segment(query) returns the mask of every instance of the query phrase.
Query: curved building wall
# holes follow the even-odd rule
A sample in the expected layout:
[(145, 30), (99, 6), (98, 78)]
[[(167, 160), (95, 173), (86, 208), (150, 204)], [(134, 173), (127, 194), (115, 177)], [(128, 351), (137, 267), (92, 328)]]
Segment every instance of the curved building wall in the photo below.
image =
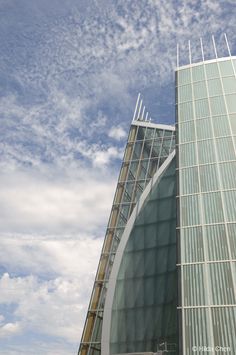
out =
[(155, 173), (162, 165), (173, 150), (175, 146), (175, 128), (170, 126), (155, 124), (145, 121), (133, 121), (131, 127), (126, 147), (113, 203), (103, 246), (96, 276), (81, 341), (79, 351), (79, 355), (99, 355), (101, 352), (101, 332), (103, 324), (104, 302), (105, 304), (108, 283), (113, 266), (113, 262), (126, 225), (129, 220), (133, 210), (138, 202), (141, 194)]
[[(158, 177), (152, 186), (148, 186), (144, 192), (149, 189), (149, 193), (139, 211), (133, 217), (133, 224), (128, 233), (124, 232), (123, 251), (118, 249), (116, 258), (120, 260), (113, 265), (118, 269), (116, 275), (110, 275), (116, 279), (108, 285), (114, 289), (113, 297), (105, 305), (105, 309), (111, 307), (108, 318), (104, 320), (103, 332), (106, 333), (103, 338), (106, 344), (102, 344), (102, 354), (112, 354), (136, 352), (155, 352), (159, 350), (168, 349), (172, 355), (177, 354), (177, 306), (176, 251), (176, 202), (175, 159), (173, 154), (166, 160), (166, 167), (157, 172)], [(108, 298), (112, 291), (108, 289)], [(109, 337), (105, 340), (107, 333)]]
[(178, 156), (177, 164), (178, 170), (178, 230), (180, 251), (178, 263), (181, 295), (179, 302), (180, 317), (182, 321), (181, 344), (181, 354), (185, 355), (200, 354), (236, 354), (236, 214), (236, 97), (235, 58), (222, 58), (217, 60), (195, 64), (177, 70)]

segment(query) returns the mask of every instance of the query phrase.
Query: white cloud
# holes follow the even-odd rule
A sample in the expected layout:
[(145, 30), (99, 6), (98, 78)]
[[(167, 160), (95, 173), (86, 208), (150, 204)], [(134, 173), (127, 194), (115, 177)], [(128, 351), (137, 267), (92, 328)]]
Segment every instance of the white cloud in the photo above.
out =
[[(59, 241), (40, 240), (40, 236), (32, 239), (31, 235), (21, 240), (20, 241), (19, 236), (13, 237), (8, 236), (8, 239), (1, 238), (1, 257), (3, 257), (1, 264), (12, 271), (13, 275), (17, 271), (24, 274), (31, 273), (31, 275), (14, 277), (6, 273), (0, 278), (0, 304), (5, 305), (16, 304), (12, 317), (16, 320), (9, 322), (2, 317), (1, 321), (0, 336), (12, 336), (21, 331), (24, 335), (29, 331), (56, 337), (64, 338), (66, 341), (78, 344), (81, 335), (85, 314), (87, 307), (101, 247), (101, 239), (95, 239), (88, 237), (83, 239), (66, 241), (65, 240)], [(52, 270), (56, 274), (60, 274), (61, 276), (46, 278), (47, 273)], [(39, 277), (43, 274), (43, 278)]]
[(116, 140), (120, 140), (126, 137), (127, 135), (127, 134), (123, 128), (119, 126), (113, 126), (108, 133), (108, 136), (115, 139)]
[[(105, 175), (101, 173), (92, 171), (81, 167), (79, 172), (76, 172), (74, 177), (72, 170), (69, 172), (71, 176), (67, 178), (62, 170), (54, 171), (53, 176), (49, 177), (45, 174), (30, 170), (8, 172), (0, 174), (1, 185), (5, 188), (0, 190), (0, 202), (2, 207), (0, 213), (0, 231), (7, 232), (29, 232), (38, 231), (46, 233), (61, 233), (94, 231), (102, 227), (106, 223), (115, 188), (115, 178), (110, 174)], [(108, 163), (109, 159), (117, 157), (119, 153), (116, 149), (111, 148), (106, 152), (94, 152), (94, 164), (99, 165)]]
[(17, 322), (13, 323), (7, 323), (1, 326), (0, 327), (0, 338), (6, 337), (10, 336), (15, 335), (21, 332), (21, 328), (19, 323)]

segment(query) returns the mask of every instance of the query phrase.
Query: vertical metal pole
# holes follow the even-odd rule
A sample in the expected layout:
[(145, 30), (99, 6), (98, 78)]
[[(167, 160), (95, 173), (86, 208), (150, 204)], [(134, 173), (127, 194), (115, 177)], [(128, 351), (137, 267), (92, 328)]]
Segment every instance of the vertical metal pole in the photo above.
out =
[(231, 56), (231, 52), (228, 41), (226, 33), (224, 33), (224, 35), (227, 47), (230, 58)]
[(145, 122), (146, 121), (148, 120), (148, 112), (146, 112)]
[(204, 62), (205, 61), (204, 52), (202, 38), (200, 38), (201, 49), (202, 57), (202, 61)]
[(176, 59), (177, 69), (179, 66), (179, 45), (177, 42), (177, 48)]
[(134, 121), (136, 117), (136, 114), (139, 101), (140, 97), (140, 93), (139, 92), (137, 99), (135, 108), (133, 118), (132, 122), (133, 121)]
[(191, 43), (189, 39), (188, 43), (189, 55), (189, 63), (191, 66), (192, 62), (191, 49)]
[(145, 107), (144, 105), (143, 108), (141, 120), (143, 120), (144, 117)]
[(142, 106), (142, 99), (140, 102), (139, 109), (137, 117), (137, 120), (139, 120), (140, 116), (140, 114)]
[(212, 34), (212, 40), (214, 48), (216, 59), (218, 59), (217, 51), (214, 37)]

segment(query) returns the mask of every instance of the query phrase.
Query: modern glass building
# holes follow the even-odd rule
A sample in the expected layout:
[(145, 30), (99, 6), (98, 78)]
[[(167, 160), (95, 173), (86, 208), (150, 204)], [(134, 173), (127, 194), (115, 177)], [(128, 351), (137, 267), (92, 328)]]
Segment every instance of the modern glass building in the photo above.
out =
[(177, 242), (179, 249), (177, 265), (179, 278), (179, 288), (178, 307), (180, 326), (180, 354), (189, 355), (194, 353), (201, 354), (236, 354), (236, 219), (236, 90), (236, 58), (229, 57), (193, 64), (179, 68), (176, 73), (177, 111), (177, 130), (178, 134), (177, 145), (177, 215)]
[(150, 123), (139, 96), (130, 130), (103, 247), (79, 350), (80, 355), (145, 354), (155, 353), (159, 355), (226, 354), (236, 354), (236, 170), (236, 57), (228, 57), (205, 61), (203, 54), (202, 62), (176, 67), (176, 127)]

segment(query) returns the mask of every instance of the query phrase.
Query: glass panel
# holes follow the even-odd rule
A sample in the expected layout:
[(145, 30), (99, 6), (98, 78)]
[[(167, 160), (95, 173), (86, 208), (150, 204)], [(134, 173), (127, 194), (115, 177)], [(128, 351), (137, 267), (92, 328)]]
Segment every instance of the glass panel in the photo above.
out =
[(145, 139), (150, 139), (154, 138), (155, 130), (152, 128), (147, 128), (146, 131), (145, 135)]
[(156, 139), (155, 141), (154, 139), (152, 150), (152, 155), (151, 153), (152, 158), (157, 157), (159, 157), (161, 152), (162, 146), (162, 139)]
[(153, 176), (157, 169), (159, 161), (159, 159), (151, 159), (149, 165), (148, 176), (151, 177)]
[(223, 76), (234, 75), (233, 67), (231, 61), (232, 60), (228, 60), (226, 61), (220, 61), (219, 64), (222, 77)]
[(193, 228), (187, 228), (181, 229), (180, 234), (181, 232), (181, 247), (182, 245), (181, 254), (181, 262), (186, 262), (184, 263), (202, 261), (204, 260), (203, 241), (202, 231), (201, 227), (197, 227)]
[(219, 164), (220, 174), (221, 172), (222, 184), (222, 188), (225, 189), (231, 189), (236, 188), (236, 162), (232, 161), (234, 162)]
[(180, 175), (180, 181), (181, 195), (184, 194), (188, 194), (195, 193), (199, 191), (198, 176), (198, 171), (197, 167), (194, 167), (186, 169), (181, 169), (179, 173)]
[(143, 140), (145, 135), (146, 127), (143, 127), (139, 126), (138, 129), (137, 138), (135, 139), (139, 140)]
[(225, 260), (229, 259), (227, 240), (225, 226), (223, 225), (215, 225), (213, 226), (206, 226), (206, 237), (209, 260), (213, 261), (214, 260)]
[(207, 79), (214, 78), (215, 78), (219, 77), (219, 73), (217, 65), (217, 63), (209, 63), (211, 64), (206, 64), (205, 69), (206, 67), (206, 73)]
[(162, 176), (159, 182), (155, 185), (140, 212), (135, 222), (124, 250), (116, 282), (112, 310), (110, 344), (111, 354), (148, 351), (155, 352), (160, 342), (177, 343), (177, 333), (176, 308), (177, 302), (176, 265), (175, 206), (176, 202), (175, 179), (175, 166), (173, 161)]
[(224, 217), (222, 207), (222, 202), (220, 193), (216, 192), (218, 193), (212, 193), (204, 194), (202, 195), (204, 210), (205, 211), (204, 215), (205, 219), (205, 223), (209, 224), (210, 223), (220, 222), (224, 221)]
[(135, 160), (139, 159), (141, 154), (143, 143), (144, 142), (136, 142), (134, 146), (134, 149), (132, 159)]
[(220, 115), (228, 113), (226, 111), (226, 109), (224, 99), (222, 96), (217, 96), (219, 97), (214, 97), (210, 98), (210, 102), (211, 106), (212, 115)]
[(191, 141), (194, 141), (195, 135), (194, 121), (188, 121), (190, 122), (183, 123), (179, 125), (179, 143)]
[(235, 136), (236, 134), (236, 114), (232, 114), (231, 116), (230, 114), (230, 121), (232, 132)]
[(222, 79), (223, 83), (224, 92), (227, 94), (235, 93), (236, 91), (236, 78), (234, 77), (227, 77)]
[(195, 101), (195, 108), (196, 114), (196, 118), (201, 118), (206, 117), (210, 115), (209, 108), (208, 100), (206, 99), (201, 99), (203, 100), (199, 100)]
[(210, 96), (222, 95), (222, 88), (220, 79), (211, 79), (213, 80), (209, 80), (208, 83), (209, 96)]
[(178, 71), (178, 85), (187, 84), (191, 82), (190, 69), (183, 69)]
[(131, 161), (129, 168), (129, 173), (128, 180), (134, 180), (136, 176), (138, 167), (138, 161), (134, 162), (135, 161)]
[(217, 169), (216, 165), (207, 165), (203, 166), (200, 166), (199, 169), (200, 173), (201, 189), (203, 192), (210, 191), (219, 190), (219, 184), (217, 174)]
[(180, 86), (178, 92), (178, 102), (182, 102), (191, 101), (192, 99), (192, 86), (190, 85), (183, 85), (185, 86)]
[(156, 129), (155, 132), (155, 137), (153, 138), (159, 138), (163, 137), (164, 130)]
[(211, 123), (210, 118), (206, 118), (206, 119), (197, 120), (196, 123), (197, 135), (197, 139), (200, 140), (200, 139), (213, 138)]
[(217, 148), (219, 161), (223, 161), (232, 160), (236, 159), (233, 143), (231, 137), (227, 138), (220, 138), (216, 140), (216, 146)]
[(226, 95), (226, 99), (228, 111), (230, 113), (235, 113), (236, 111), (236, 94), (231, 94), (233, 95)]
[[(189, 355), (194, 355), (193, 349), (201, 349), (206, 343), (209, 348), (212, 345), (210, 328), (208, 324), (208, 320), (209, 318), (208, 314), (209, 310), (206, 308), (201, 309), (188, 309), (184, 310), (185, 316), (185, 343), (184, 345), (185, 349), (184, 354)], [(205, 355), (204, 352), (196, 351), (196, 355)]]
[(180, 122), (189, 121), (187, 120), (192, 120), (194, 117), (193, 113), (193, 109), (192, 102), (186, 102), (188, 103), (179, 104), (178, 107), (178, 121)]
[(199, 195), (194, 195), (192, 196), (186, 196), (181, 198), (180, 201), (180, 212), (183, 226), (189, 226), (196, 225), (200, 224), (199, 205)]
[(202, 141), (198, 142), (198, 143), (199, 163), (201, 164), (215, 162), (216, 158), (215, 157), (214, 145), (213, 140), (208, 140), (206, 141)]
[(183, 279), (182, 281), (184, 285), (184, 305), (187, 306), (192, 306), (203, 305), (206, 303), (205, 286), (204, 279), (205, 265), (200, 264), (198, 265), (193, 265), (183, 266)]
[(230, 245), (231, 253), (233, 259), (236, 259), (236, 224), (228, 224), (228, 229)]
[(204, 71), (204, 67), (201, 65), (197, 65), (199, 66), (194, 66), (192, 69), (192, 77), (194, 82), (197, 81), (199, 81), (204, 80), (205, 76)]
[(126, 183), (125, 188), (125, 192), (124, 201), (127, 202), (131, 201), (132, 194), (134, 185), (134, 182), (129, 182), (131, 183)]
[(213, 120), (214, 133), (215, 137), (226, 136), (231, 134), (227, 116), (214, 116), (212, 122)]
[(235, 299), (233, 285), (232, 275), (230, 267), (230, 263), (212, 263), (214, 264), (209, 264), (210, 275), (211, 281), (211, 290), (213, 290), (212, 294), (212, 298), (213, 304), (235, 304)]
[(236, 336), (235, 338), (236, 330), (236, 321), (235, 323), (236, 315), (236, 307), (230, 307), (216, 308), (218, 307), (210, 309), (212, 313), (213, 329), (214, 343), (217, 344), (219, 350), (220, 350), (218, 343), (223, 345), (223, 350), (221, 351), (217, 351), (219, 355), (228, 354), (232, 354), (236, 353)]
[(147, 171), (148, 161), (149, 160), (142, 160), (140, 163), (139, 172), (138, 179), (141, 180), (145, 179)]
[(232, 222), (236, 221), (236, 207), (235, 209), (236, 203), (236, 191), (225, 191), (227, 192), (223, 192), (223, 196), (226, 209), (226, 217), (227, 221)]
[(164, 137), (171, 137), (172, 136), (174, 132), (169, 130), (164, 130), (163, 133), (164, 133)]
[(196, 159), (195, 144), (193, 143), (186, 143), (188, 144), (183, 144), (179, 146), (179, 153), (180, 163), (180, 167), (196, 165)]
[(163, 144), (161, 154), (163, 156), (168, 156), (170, 151), (171, 137), (168, 137), (163, 139)]
[(206, 82), (204, 81), (201, 82), (198, 82), (193, 85), (194, 93), (194, 98), (197, 99), (208, 97), (207, 96)]

